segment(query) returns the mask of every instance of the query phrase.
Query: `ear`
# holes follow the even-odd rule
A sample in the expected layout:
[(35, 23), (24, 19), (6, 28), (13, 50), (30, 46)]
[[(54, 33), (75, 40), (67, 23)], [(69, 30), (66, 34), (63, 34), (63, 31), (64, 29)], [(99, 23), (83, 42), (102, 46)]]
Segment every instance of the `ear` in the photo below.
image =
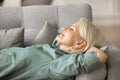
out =
[(74, 47), (75, 49), (79, 49), (84, 48), (87, 44), (88, 43), (84, 40), (80, 41), (82, 42), (77, 42)]

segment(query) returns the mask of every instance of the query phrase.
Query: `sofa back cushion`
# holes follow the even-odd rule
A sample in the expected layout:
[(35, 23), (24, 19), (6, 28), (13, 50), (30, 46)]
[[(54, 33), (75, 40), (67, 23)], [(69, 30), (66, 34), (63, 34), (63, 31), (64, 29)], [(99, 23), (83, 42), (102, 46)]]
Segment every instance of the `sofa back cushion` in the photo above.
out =
[(22, 25), (21, 24), (22, 22), (21, 17), (22, 19), (21, 14), (22, 14), (21, 9), (20, 7), (0, 7), (0, 29), (8, 29), (12, 28), (21, 27)]
[(20, 28), (22, 27), (22, 16), (21, 7), (0, 7), (0, 49), (11, 47), (16, 46), (23, 46), (24, 36), (24, 28)]
[(57, 27), (57, 19), (58, 21), (57, 12), (57, 7), (55, 6), (50, 6), (41, 5), (37, 6), (30, 6), (22, 7), (23, 15), (23, 19), (24, 23), (23, 21), (23, 26), (25, 26), (24, 42), (25, 46), (31, 45), (31, 43), (38, 33), (42, 28), (45, 22), (45, 21), (49, 21), (47, 22), (50, 23), (52, 27)]
[(72, 26), (70, 25), (80, 20), (80, 18), (85, 18), (92, 22), (92, 11), (91, 6), (85, 3), (77, 5), (66, 5), (58, 6), (58, 16), (59, 18), (58, 27), (61, 28), (65, 26)]

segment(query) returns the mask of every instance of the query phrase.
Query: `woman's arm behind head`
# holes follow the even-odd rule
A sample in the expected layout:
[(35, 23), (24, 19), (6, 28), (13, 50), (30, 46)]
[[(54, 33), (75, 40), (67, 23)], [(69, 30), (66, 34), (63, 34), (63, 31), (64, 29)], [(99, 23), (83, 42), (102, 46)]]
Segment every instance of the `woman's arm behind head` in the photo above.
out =
[(96, 52), (97, 56), (100, 61), (100, 62), (104, 64), (106, 61), (108, 57), (106, 54), (107, 53), (105, 53), (101, 50), (95, 47), (91, 47), (91, 48), (86, 51), (89, 52), (94, 52), (92, 51)]

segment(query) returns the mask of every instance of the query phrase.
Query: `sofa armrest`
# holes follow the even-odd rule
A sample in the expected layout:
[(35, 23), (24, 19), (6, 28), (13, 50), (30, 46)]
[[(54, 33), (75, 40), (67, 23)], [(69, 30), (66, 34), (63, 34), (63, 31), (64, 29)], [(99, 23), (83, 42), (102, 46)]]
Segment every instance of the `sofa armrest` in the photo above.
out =
[(108, 59), (107, 64), (107, 68), (108, 74), (107, 72), (108, 76), (107, 74), (107, 80), (119, 80), (120, 78), (120, 49), (115, 46), (117, 45), (115, 45), (111, 42), (107, 42), (108, 50), (107, 49)]

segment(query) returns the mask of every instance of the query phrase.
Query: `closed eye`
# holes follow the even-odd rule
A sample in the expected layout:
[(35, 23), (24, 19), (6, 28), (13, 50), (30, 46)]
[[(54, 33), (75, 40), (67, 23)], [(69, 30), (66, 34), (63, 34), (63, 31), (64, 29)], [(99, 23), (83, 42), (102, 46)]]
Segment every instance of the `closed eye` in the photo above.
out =
[(69, 29), (73, 31), (74, 31), (73, 28), (70, 27)]
[(75, 31), (75, 27), (72, 26), (71, 28), (70, 26), (71, 30)]

